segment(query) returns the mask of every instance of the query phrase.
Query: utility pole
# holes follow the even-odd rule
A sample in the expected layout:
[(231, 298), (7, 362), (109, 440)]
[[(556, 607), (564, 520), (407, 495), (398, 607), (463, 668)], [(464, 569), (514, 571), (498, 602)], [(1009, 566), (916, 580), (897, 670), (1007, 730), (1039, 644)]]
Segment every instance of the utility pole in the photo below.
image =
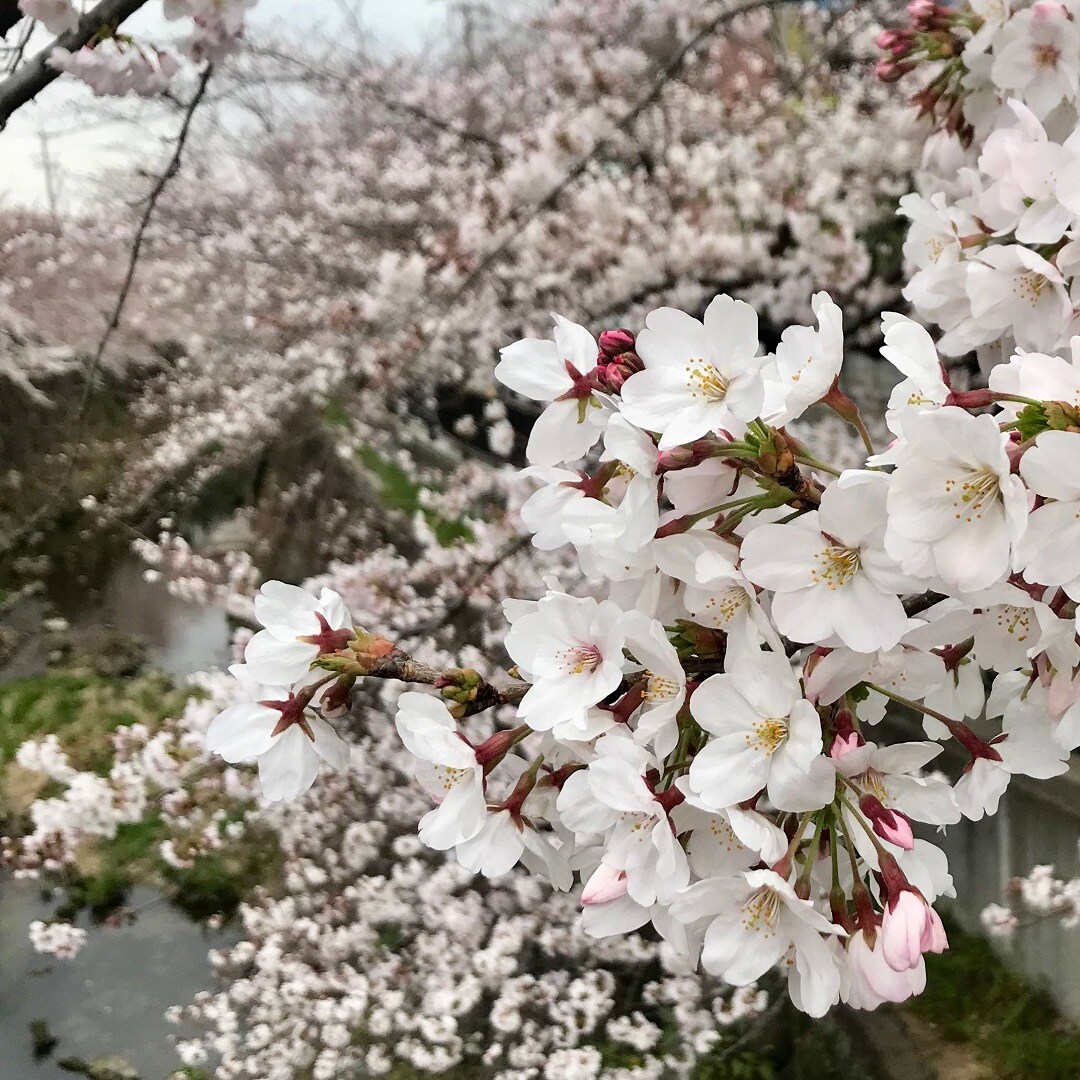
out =
[(47, 205), (50, 216), (55, 220), (59, 217), (59, 197), (62, 184), (50, 150), (49, 135), (45, 128), (44, 124), (40, 124), (38, 130), (40, 149), (40, 164), (43, 172), (45, 184)]

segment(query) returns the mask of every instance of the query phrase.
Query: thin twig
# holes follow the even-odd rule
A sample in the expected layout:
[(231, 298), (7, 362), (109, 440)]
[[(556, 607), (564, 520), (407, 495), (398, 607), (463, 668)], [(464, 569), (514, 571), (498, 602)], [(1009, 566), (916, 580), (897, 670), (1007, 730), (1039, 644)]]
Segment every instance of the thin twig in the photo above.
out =
[[(448, 302), (448, 309), (452, 310), (455, 304), (506, 251), (516, 238), (545, 211), (553, 207), (562, 195), (602, 153), (613, 147), (613, 136), (608, 136), (600, 139), (568, 169), (554, 186), (537, 202), (511, 211), (503, 225), (515, 227), (487, 251), (456, 289)], [(743, 4), (722, 11), (707, 23), (679, 49), (654, 80), (649, 89), (613, 126), (616, 133), (626, 134), (644, 111), (657, 101), (666, 85), (679, 74), (689, 59), (728, 23), (755, 10), (782, 6), (792, 0), (748, 0)]]
[(107, 346), (118, 327), (131, 290), (147, 230), (159, 200), (170, 180), (177, 174), (196, 110), (204, 97), (214, 67), (208, 64), (202, 73), (195, 93), (187, 105), (170, 160), (159, 175), (150, 191), (131, 246), (126, 273), (106, 325), (88, 365), (78, 411), (72, 423), (71, 449), (64, 474), (49, 498), (33, 513), (13, 535), (0, 540), (0, 554), (6, 553), (34, 531), (37, 525), (56, 505), (57, 501), (69, 486), (75, 469), (77, 446), (83, 433), (94, 386)]
[(530, 536), (521, 536), (505, 543), (490, 560), (478, 568), (470, 578), (461, 586), (457, 597), (440, 615), (417, 627), (410, 628), (403, 631), (403, 636), (411, 637), (425, 636), (449, 624), (467, 605), (473, 590), (480, 586), (491, 573), (506, 561), (530, 543)]

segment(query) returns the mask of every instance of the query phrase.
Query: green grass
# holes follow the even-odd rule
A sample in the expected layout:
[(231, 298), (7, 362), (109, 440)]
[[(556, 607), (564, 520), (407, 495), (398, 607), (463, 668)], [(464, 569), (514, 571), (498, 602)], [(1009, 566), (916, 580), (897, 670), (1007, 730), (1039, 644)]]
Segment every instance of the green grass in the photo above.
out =
[(55, 734), (76, 768), (106, 771), (112, 758), (108, 735), (120, 727), (138, 722), (154, 725), (183, 708), (188, 693), (176, 690), (164, 675), (154, 674), (128, 679), (99, 676), (78, 670), (48, 674), (0, 685), (0, 763), (11, 763), (19, 746), (28, 739)]
[[(15, 753), (24, 740), (55, 734), (74, 768), (107, 774), (113, 759), (109, 734), (126, 725), (140, 723), (153, 730), (182, 710), (191, 692), (175, 688), (165, 675), (153, 673), (131, 678), (106, 677), (72, 669), (0, 685), (0, 813), (10, 833), (18, 835), (33, 800), (62, 793), (63, 785), (13, 763)], [(123, 904), (132, 885), (147, 884), (164, 890), (176, 906), (199, 920), (218, 913), (231, 916), (255, 887), (271, 885), (280, 879), (281, 854), (275, 838), (267, 831), (250, 830), (241, 840), (195, 860), (191, 867), (178, 869), (159, 859), (158, 848), (169, 833), (159, 814), (151, 809), (141, 821), (120, 825), (113, 837), (89, 842), (78, 852), (77, 865), (64, 874), (65, 900), (56, 915), (70, 919), (81, 909), (103, 918)]]
[(927, 955), (927, 989), (907, 1006), (913, 1014), (933, 1023), (940, 1034), (950, 1042), (970, 1044), (974, 1052), (986, 1061), (993, 1080), (1075, 1080), (1080, 1073), (1080, 1031), (1061, 1017), (1048, 994), (1006, 965), (984, 938), (963, 933), (953, 923), (948, 926), (950, 948), (942, 955)]

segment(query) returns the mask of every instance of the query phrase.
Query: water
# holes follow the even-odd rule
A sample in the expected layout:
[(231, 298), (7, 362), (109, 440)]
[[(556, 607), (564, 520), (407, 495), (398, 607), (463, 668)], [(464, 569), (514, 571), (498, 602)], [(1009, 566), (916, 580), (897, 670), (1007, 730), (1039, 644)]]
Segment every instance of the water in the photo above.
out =
[[(60, 1069), (55, 1061), (70, 1055), (87, 1059), (116, 1054), (130, 1061), (143, 1080), (162, 1080), (179, 1065), (173, 1043), (193, 1034), (167, 1022), (162, 1017), (168, 1006), (187, 1003), (196, 993), (213, 985), (207, 951), (231, 946), (238, 939), (236, 930), (206, 931), (169, 906), (152, 888), (132, 889), (130, 906), (141, 911), (133, 924), (119, 927), (92, 926), (84, 915), (77, 922), (89, 930), (85, 945), (76, 958), (62, 961), (35, 952), (28, 941), (27, 926), (35, 919), (47, 917), (54, 905), (43, 901), (35, 882), (3, 880), (0, 884), (0, 1071), (3, 1080), (72, 1080), (72, 1074)], [(29, 1026), (34, 1019), (45, 1019), (59, 1044), (50, 1059), (34, 1061)]]
[[(68, 620), (74, 632), (87, 633), (91, 639), (102, 627), (109, 626), (144, 643), (147, 666), (163, 671), (179, 681), (195, 672), (230, 664), (230, 625), (223, 609), (198, 605), (171, 595), (162, 582), (147, 582), (144, 564), (130, 555), (113, 565), (100, 585), (74, 580), (52, 584), (48, 592), (54, 611)], [(44, 610), (36, 599), (24, 603), (5, 619), (28, 637), (0, 673), (0, 679), (10, 680), (40, 675), (47, 667), (48, 644), (39, 629)]]
[[(226, 947), (238, 940), (235, 929), (209, 933), (148, 888), (132, 889), (128, 904), (140, 912), (134, 924), (120, 927), (92, 926), (84, 914), (77, 923), (90, 931), (85, 945), (74, 960), (59, 960), (34, 952), (28, 940), (28, 925), (35, 919), (48, 919), (56, 905), (42, 900), (38, 883), (0, 879), (0, 1080), (72, 1080), (55, 1062), (65, 1057), (94, 1058), (116, 1054), (130, 1061), (143, 1080), (164, 1080), (179, 1064), (173, 1044), (185, 1031), (163, 1020), (168, 1007), (186, 1004), (196, 993), (213, 985), (207, 950)], [(173, 597), (162, 584), (145, 581), (141, 562), (128, 558), (119, 562), (96, 592), (74, 591), (58, 605), (77, 632), (107, 624), (144, 641), (148, 664), (178, 678), (229, 662), (230, 629), (225, 614)], [(32, 636), (3, 674), (10, 679), (34, 674), (45, 669), (46, 647), (40, 636)], [(34, 1060), (29, 1025), (34, 1019), (44, 1019), (59, 1044), (48, 1060)], [(31, 604), (21, 617), (29, 628), (41, 614)]]
[(147, 648), (147, 664), (180, 679), (196, 672), (230, 663), (230, 630), (224, 610), (200, 605), (172, 596), (162, 583), (145, 581), (145, 564), (133, 558), (127, 558), (119, 563), (110, 575), (93, 607), (76, 609), (72, 622), (75, 627), (106, 623), (141, 640)]

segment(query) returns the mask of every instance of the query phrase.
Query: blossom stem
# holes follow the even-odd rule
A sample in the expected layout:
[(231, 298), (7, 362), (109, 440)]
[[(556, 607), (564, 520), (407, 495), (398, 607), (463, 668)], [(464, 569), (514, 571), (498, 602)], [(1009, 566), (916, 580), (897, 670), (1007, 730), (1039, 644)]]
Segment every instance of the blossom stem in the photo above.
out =
[(836, 477), (841, 476), (841, 471), (831, 466), (824, 463), (809, 455), (803, 454), (796, 454), (795, 461), (814, 469), (828, 473)]
[(906, 707), (934, 718), (947, 727), (952, 737), (971, 753), (973, 757), (985, 757), (994, 760), (1000, 760), (999, 756), (990, 744), (979, 738), (970, 727), (961, 721), (955, 720), (933, 709), (915, 701), (894, 693), (877, 684), (867, 683), (869, 688)]
[[(879, 855), (886, 853), (868, 821), (864, 818), (858, 807), (851, 802), (841, 793), (838, 798), (841, 805), (849, 811), (872, 842)], [(857, 788), (845, 777), (841, 777), (841, 781), (849, 788), (857, 793)]]
[(803, 815), (784, 855), (771, 869), (786, 880), (790, 873), (792, 861), (805, 832), (814, 817), (811, 813)]

